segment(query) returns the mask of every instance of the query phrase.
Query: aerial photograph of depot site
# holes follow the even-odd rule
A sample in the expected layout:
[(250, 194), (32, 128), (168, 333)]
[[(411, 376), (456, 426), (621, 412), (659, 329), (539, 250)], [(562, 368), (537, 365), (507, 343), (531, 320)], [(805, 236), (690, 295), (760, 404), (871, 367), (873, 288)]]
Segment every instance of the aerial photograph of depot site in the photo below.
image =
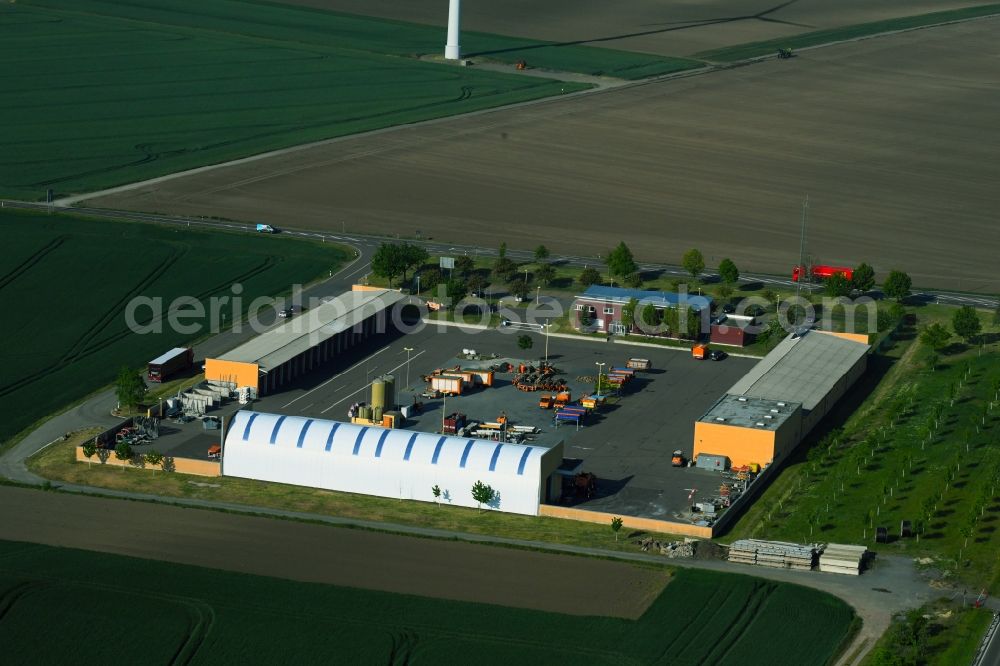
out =
[(0, 659), (6, 664), (651, 664), (689, 666), (1000, 666), (1000, 4), (952, 0), (6, 0), (0, 3)]

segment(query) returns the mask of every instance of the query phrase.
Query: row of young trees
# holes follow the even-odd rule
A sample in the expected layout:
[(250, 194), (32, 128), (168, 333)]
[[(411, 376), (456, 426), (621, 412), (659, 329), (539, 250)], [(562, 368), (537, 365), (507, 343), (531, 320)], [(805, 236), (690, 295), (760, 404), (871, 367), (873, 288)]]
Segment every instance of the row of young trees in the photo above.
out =
[[(151, 450), (143, 454), (138, 454), (128, 442), (122, 441), (116, 445), (114, 452), (115, 458), (124, 463), (133, 461), (142, 462), (147, 465), (154, 466), (161, 465), (166, 459), (164, 455), (158, 451)], [(92, 463), (92, 458), (99, 453), (99, 448), (95, 440), (90, 440), (82, 445), (82, 451), (89, 463)], [(125, 464), (121, 467), (124, 471)]]

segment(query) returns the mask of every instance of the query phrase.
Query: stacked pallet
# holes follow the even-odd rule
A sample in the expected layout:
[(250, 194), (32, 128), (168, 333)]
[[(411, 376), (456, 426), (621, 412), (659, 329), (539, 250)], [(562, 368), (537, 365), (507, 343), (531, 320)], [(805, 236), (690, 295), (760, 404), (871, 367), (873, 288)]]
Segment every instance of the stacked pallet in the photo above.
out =
[(738, 540), (731, 545), (729, 550), (728, 561), (735, 562), (752, 565), (756, 564), (756, 554), (757, 550), (753, 540)]
[(730, 548), (729, 561), (778, 568), (783, 568), (808, 571), (812, 569), (815, 555), (815, 547), (785, 542), (767, 541), (751, 539), (735, 541)]
[(860, 575), (861, 568), (868, 549), (864, 546), (859, 546), (843, 544), (827, 544), (819, 557), (819, 570), (823, 572), (839, 573), (849, 575)]

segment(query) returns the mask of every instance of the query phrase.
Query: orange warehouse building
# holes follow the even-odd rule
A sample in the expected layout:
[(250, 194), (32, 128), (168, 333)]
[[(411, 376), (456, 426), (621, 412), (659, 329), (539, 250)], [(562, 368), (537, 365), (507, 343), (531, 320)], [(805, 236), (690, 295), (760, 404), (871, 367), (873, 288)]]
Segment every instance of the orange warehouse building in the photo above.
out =
[(734, 467), (753, 464), (766, 465), (787, 455), (798, 443), (801, 437), (802, 417), (802, 407), (800, 403), (792, 403), (726, 394), (695, 424), (693, 455), (697, 458), (700, 453), (726, 456)]
[(782, 461), (850, 389), (865, 371), (869, 349), (866, 336), (810, 330), (789, 335), (739, 381), (695, 423), (693, 454), (695, 458), (702, 453), (728, 457), (732, 465), (738, 466), (757, 463), (763, 466)]
[(349, 349), (374, 336), (395, 332), (397, 320), (407, 322), (420, 315), (405, 311), (414, 308), (401, 293), (389, 290), (372, 289), (347, 292), (303, 313), (297, 313), (284, 323), (261, 334), (217, 358), (207, 358), (204, 365), (206, 379), (215, 383), (225, 384), (234, 389), (249, 387), (258, 395), (274, 393), (295, 379), (336, 359)]

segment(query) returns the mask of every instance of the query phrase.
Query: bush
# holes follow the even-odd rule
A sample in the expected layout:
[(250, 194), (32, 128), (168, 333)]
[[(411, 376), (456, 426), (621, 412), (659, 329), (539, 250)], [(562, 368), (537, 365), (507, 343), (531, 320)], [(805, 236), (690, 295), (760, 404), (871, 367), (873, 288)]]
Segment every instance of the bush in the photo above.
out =
[(600, 285), (602, 282), (602, 277), (599, 271), (593, 268), (589, 267), (582, 271), (578, 279), (579, 282), (582, 286), (587, 287), (594, 285)]

